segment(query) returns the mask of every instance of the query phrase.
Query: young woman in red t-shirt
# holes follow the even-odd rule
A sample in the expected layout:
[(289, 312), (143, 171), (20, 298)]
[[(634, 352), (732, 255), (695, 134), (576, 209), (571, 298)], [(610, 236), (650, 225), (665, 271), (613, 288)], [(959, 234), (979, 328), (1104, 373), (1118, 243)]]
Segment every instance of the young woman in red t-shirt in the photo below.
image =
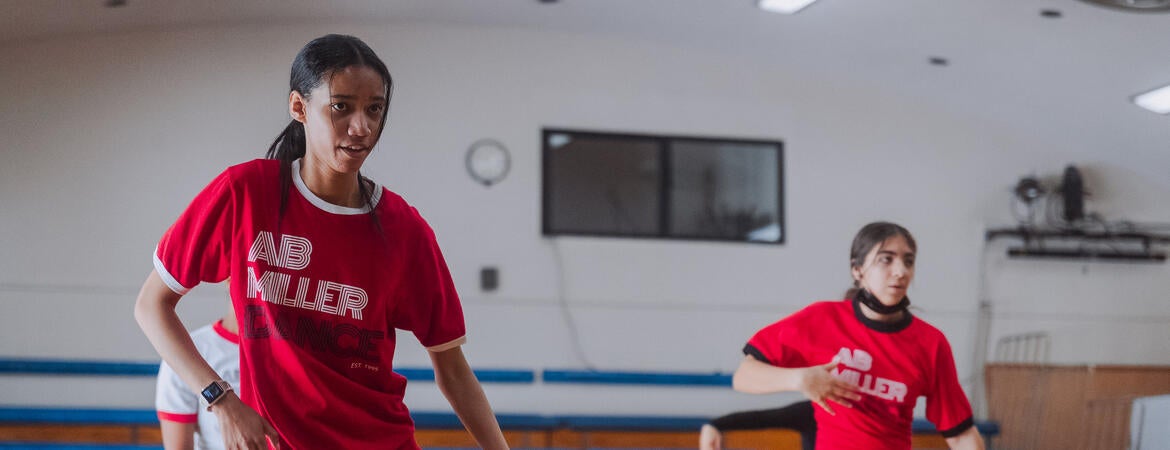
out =
[(732, 379), (735, 390), (751, 393), (803, 392), (816, 406), (817, 449), (910, 450), (913, 412), (918, 397), (926, 397), (926, 414), (953, 449), (984, 449), (983, 441), (973, 424), (972, 411), (958, 380), (950, 345), (939, 330), (911, 314), (906, 294), (914, 275), (917, 246), (908, 230), (894, 223), (877, 222), (864, 226), (854, 238), (849, 260), (855, 289), (844, 301), (817, 302), (757, 332), (743, 349), (746, 355)]
[[(288, 109), (293, 119), (269, 149), (267, 158), (230, 167), (203, 190), (166, 233), (155, 252), (155, 268), (141, 289), (134, 316), (157, 351), (193, 391), (200, 392), (218, 419), (227, 449), (291, 448), (416, 448), (413, 424), (402, 401), (406, 379), (392, 371), (396, 329), (411, 330), (430, 353), (438, 386), (481, 448), (508, 448), (488, 402), (461, 350), (465, 330), (461, 307), (432, 231), (413, 206), (358, 173), (383, 132), (393, 84), (385, 64), (363, 41), (351, 36), (327, 35), (307, 43), (292, 63)], [(198, 354), (174, 309), (184, 293), (202, 282), (219, 282), (229, 277), (234, 308), (240, 320), (242, 387), (229, 386)]]

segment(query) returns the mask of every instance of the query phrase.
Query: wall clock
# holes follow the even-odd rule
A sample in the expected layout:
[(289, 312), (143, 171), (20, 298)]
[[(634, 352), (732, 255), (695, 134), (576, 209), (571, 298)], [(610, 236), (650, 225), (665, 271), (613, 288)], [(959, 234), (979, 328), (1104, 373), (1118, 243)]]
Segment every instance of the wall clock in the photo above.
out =
[(510, 170), (511, 161), (509, 152), (503, 144), (493, 139), (481, 139), (476, 141), (468, 148), (465, 159), (466, 168), (471, 178), (480, 184), (489, 187), (502, 181)]

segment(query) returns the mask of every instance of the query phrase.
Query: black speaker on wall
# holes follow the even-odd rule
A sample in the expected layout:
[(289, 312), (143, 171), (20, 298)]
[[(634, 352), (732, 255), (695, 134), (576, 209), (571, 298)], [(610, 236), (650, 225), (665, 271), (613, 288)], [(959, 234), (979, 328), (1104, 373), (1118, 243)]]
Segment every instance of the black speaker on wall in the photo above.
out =
[(1084, 198), (1085, 194), (1083, 180), (1079, 171), (1075, 166), (1070, 165), (1065, 170), (1060, 191), (1063, 198), (1063, 218), (1068, 222), (1073, 222), (1078, 221), (1084, 218)]
[(480, 287), (482, 291), (488, 292), (492, 292), (497, 290), (499, 286), (499, 269), (493, 266), (481, 267), (480, 274)]

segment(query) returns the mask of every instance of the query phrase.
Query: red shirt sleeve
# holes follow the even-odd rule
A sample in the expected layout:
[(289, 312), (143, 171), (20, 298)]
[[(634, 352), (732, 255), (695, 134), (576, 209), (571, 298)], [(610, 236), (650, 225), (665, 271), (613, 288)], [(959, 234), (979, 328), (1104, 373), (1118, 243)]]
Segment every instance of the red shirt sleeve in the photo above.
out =
[(177, 293), (184, 294), (201, 282), (221, 282), (229, 275), (231, 241), (236, 205), (230, 171), (224, 171), (200, 192), (172, 226), (164, 234), (157, 247), (154, 260), (155, 269), (167, 285)]
[(416, 217), (418, 223), (413, 254), (407, 257), (407, 274), (403, 282), (403, 289), (394, 313), (394, 327), (411, 331), (422, 344), (431, 351), (441, 351), (463, 344), (466, 332), (463, 313), (459, 298), (433, 231), (412, 207), (411, 211)]
[(973, 426), (973, 413), (968, 400), (959, 382), (951, 348), (945, 337), (940, 336), (940, 342), (936, 349), (934, 375), (929, 391), (924, 393), (927, 399), (926, 416), (945, 437), (954, 437)]
[(799, 325), (805, 309), (760, 330), (751, 337), (744, 349), (744, 353), (769, 364), (780, 367), (804, 367), (808, 365), (803, 356), (798, 350), (802, 333), (799, 332)]

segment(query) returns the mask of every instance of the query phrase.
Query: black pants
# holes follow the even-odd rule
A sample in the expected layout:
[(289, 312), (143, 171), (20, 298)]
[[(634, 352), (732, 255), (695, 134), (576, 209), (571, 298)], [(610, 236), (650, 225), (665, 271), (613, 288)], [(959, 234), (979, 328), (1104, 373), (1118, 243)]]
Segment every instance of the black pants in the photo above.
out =
[(781, 428), (795, 430), (801, 435), (802, 450), (814, 450), (816, 438), (816, 423), (814, 417), (813, 407), (811, 401), (803, 401), (780, 408), (732, 413), (713, 420), (709, 423), (721, 432), (740, 430), (749, 430), (773, 428)]

